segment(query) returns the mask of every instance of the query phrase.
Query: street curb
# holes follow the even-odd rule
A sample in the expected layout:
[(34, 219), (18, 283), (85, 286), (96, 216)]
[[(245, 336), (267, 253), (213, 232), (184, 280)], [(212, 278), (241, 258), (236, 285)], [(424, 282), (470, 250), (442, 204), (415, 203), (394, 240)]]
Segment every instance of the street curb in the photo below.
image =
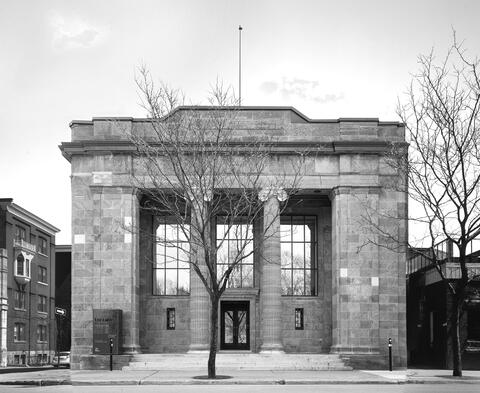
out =
[(168, 386), (177, 385), (277, 385), (376, 385), (394, 385), (417, 384), (429, 384), (433, 385), (448, 384), (478, 384), (480, 380), (472, 380), (450, 379), (442, 380), (414, 379), (398, 380), (394, 379), (388, 380), (337, 380), (339, 379), (331, 380), (326, 379), (320, 380), (310, 380), (306, 379), (294, 380), (250, 379), (236, 379), (213, 380), (184, 379), (172, 380), (146, 380), (142, 379), (136, 380), (78, 380), (56, 379), (24, 380), (0, 381), (0, 385), (48, 386), (61, 385), (84, 386), (108, 386), (123, 385), (127, 386), (144, 385), (164, 385)]
[(342, 380), (255, 380), (242, 379), (238, 380), (233, 379), (223, 380), (205, 380), (183, 379), (181, 380), (139, 380), (117, 381), (85, 381), (87, 380), (77, 381), (74, 380), (70, 383), (74, 386), (89, 386), (136, 385), (225, 385), (370, 385), (393, 385), (416, 384), (430, 384), (434, 385), (445, 384), (478, 384), (478, 381), (466, 380), (375, 380), (352, 380), (348, 381)]
[(18, 380), (14, 381), (0, 381), (0, 385), (9, 385), (40, 386), (45, 386), (66, 385), (71, 385), (71, 381), (67, 380)]

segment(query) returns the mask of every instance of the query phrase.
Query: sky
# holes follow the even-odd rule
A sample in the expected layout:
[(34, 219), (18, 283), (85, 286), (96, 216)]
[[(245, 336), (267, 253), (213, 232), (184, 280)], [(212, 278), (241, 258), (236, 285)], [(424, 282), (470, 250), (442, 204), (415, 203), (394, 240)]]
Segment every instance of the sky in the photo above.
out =
[(333, 1), (233, 0), (80, 1), (0, 0), (0, 197), (12, 197), (16, 203), (61, 229), (56, 240), (56, 244), (71, 244), (71, 222), (70, 166), (57, 147), (63, 141), (70, 141), (69, 121), (104, 116), (146, 117), (133, 79), (143, 63), (156, 79), (183, 90), (190, 104), (206, 104), (209, 90), (218, 79), (238, 90), (238, 26), (242, 24), (242, 104), (293, 106), (310, 118), (377, 117), (383, 120), (398, 120), (395, 110), (414, 73), (418, 70), (417, 57), (434, 49), (441, 59), (452, 40), (452, 27), (470, 55), (480, 55), (480, 1), (472, 0)]

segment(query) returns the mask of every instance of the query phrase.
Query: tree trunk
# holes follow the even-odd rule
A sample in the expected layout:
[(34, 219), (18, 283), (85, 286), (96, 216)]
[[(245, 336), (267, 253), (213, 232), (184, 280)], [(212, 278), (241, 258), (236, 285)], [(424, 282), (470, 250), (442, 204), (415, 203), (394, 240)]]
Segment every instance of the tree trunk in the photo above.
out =
[(218, 299), (212, 299), (210, 320), (211, 324), (210, 341), (210, 347), (208, 363), (208, 378), (212, 379), (216, 378), (216, 356), (217, 350), (218, 328)]
[(453, 308), (452, 325), (452, 335), (453, 357), (453, 376), (462, 377), (462, 358), (460, 338), (460, 319), (462, 303), (455, 297), (455, 303)]

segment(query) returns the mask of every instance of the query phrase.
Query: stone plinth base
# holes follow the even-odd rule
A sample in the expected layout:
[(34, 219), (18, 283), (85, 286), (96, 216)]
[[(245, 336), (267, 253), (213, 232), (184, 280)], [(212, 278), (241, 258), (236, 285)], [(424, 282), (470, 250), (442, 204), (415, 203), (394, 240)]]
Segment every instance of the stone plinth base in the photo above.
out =
[(360, 347), (332, 346), (330, 353), (339, 355), (346, 365), (355, 369), (370, 369), (374, 370), (389, 369), (389, 361), (388, 357), (381, 353), (378, 347)]
[(279, 344), (266, 344), (261, 346), (260, 351), (261, 354), (282, 354), (286, 353), (284, 351), (283, 345)]
[[(110, 355), (81, 355), (80, 360), (80, 370), (109, 370), (110, 366)], [(129, 365), (132, 355), (113, 355), (113, 370), (120, 370), (124, 367)]]
[(187, 353), (204, 353), (209, 352), (210, 348), (209, 344), (192, 344), (194, 345), (190, 345), (188, 350)]

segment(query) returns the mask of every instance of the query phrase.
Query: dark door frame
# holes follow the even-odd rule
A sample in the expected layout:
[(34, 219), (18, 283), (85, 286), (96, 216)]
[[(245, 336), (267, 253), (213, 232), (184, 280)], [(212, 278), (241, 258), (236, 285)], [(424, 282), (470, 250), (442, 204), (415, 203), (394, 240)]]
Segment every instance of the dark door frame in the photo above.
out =
[[(220, 340), (220, 350), (250, 350), (250, 301), (221, 301), (220, 310), (220, 322), (221, 333)], [(224, 313), (228, 311), (233, 311), (234, 315), (234, 331), (233, 333), (234, 339), (234, 343), (225, 343), (225, 320)], [(245, 318), (246, 316), (246, 343), (244, 344), (238, 343), (238, 326), (239, 325), (235, 326), (235, 322), (238, 321), (238, 311), (245, 311), (246, 313)]]

